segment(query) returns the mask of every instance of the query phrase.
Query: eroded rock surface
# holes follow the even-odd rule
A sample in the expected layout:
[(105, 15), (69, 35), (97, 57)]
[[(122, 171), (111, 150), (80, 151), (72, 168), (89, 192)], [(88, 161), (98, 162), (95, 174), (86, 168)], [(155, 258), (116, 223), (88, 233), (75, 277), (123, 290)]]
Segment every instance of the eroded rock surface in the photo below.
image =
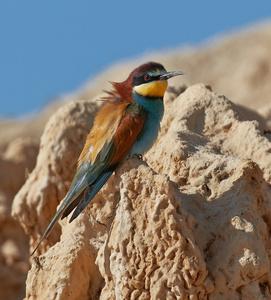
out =
[(29, 173), (34, 168), (39, 146), (36, 140), (29, 138), (18, 138), (11, 142), (5, 152), (0, 155), (0, 242), (0, 298), (3, 299), (23, 299), (25, 292), (24, 284), (27, 272), (29, 268), (29, 238), (25, 233), (19, 223), (11, 217), (11, 208), (13, 199), (16, 194), (24, 183)]
[[(28, 274), (25, 299), (228, 299), (270, 299), (270, 253), (271, 205), (270, 175), (271, 143), (269, 137), (257, 122), (243, 120), (237, 107), (224, 97), (213, 92), (204, 84), (196, 84), (179, 95), (173, 92), (167, 94), (165, 100), (166, 110), (157, 142), (142, 160), (130, 158), (123, 162), (101, 191), (79, 217), (70, 223), (65, 218), (38, 250), (39, 258), (31, 259), (32, 267)], [(55, 114), (47, 125), (43, 135), (36, 167), (16, 197), (13, 206), (13, 214), (30, 236), (30, 253), (35, 246), (55, 212), (57, 206), (65, 195), (76, 168), (76, 160), (80, 152), (96, 111), (96, 105), (92, 102), (83, 101), (69, 104)]]

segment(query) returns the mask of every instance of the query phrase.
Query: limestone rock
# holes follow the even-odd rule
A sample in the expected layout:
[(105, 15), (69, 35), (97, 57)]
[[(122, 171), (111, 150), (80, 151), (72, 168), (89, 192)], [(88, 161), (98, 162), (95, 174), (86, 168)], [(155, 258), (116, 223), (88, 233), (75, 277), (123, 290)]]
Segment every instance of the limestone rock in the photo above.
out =
[[(157, 142), (145, 156), (143, 161), (136, 158), (126, 159), (82, 214), (70, 224), (67, 219), (60, 221), (61, 228), (56, 228), (38, 250), (42, 255), (31, 260), (32, 267), (28, 274), (25, 299), (223, 299), (270, 299), (270, 254), (271, 204), (270, 175), (271, 143), (269, 137), (257, 122), (250, 122), (242, 119), (236, 106), (223, 96), (215, 93), (202, 83), (190, 87), (180, 94), (168, 93), (165, 99), (166, 110)], [(13, 206), (13, 214), (21, 223), (30, 236), (30, 252), (49, 223), (59, 203), (64, 196), (75, 171), (76, 161), (96, 111), (95, 103), (84, 101), (69, 104), (57, 112), (50, 120), (43, 135), (36, 167), (16, 197)]]
[[(100, 102), (87, 101), (110, 87), (108, 80), (122, 81), (134, 67), (147, 60), (158, 60), (169, 70), (183, 70), (189, 74), (181, 79), (175, 78), (171, 80), (166, 96), (166, 112), (160, 136), (154, 148), (145, 156), (144, 160), (154, 173), (168, 175), (175, 190), (177, 185), (179, 191), (202, 197), (193, 205), (211, 209), (214, 205), (198, 204), (204, 202), (213, 203), (213, 199), (219, 199), (220, 195), (235, 193), (244, 194), (236, 188), (237, 181), (244, 184), (245, 194), (249, 193), (245, 187), (256, 182), (238, 178), (245, 169), (244, 174), (249, 174), (250, 170), (258, 176), (263, 176), (263, 184), (270, 183), (270, 148), (271, 110), (269, 102), (271, 90), (270, 79), (271, 62), (270, 58), (271, 36), (270, 22), (191, 47), (149, 54), (132, 61), (116, 64), (92, 80), (81, 89), (52, 103), (37, 115), (19, 120), (0, 120), (0, 250), (0, 299), (21, 299), (24, 294), (24, 283), (29, 265), (29, 237), (32, 250), (54, 214), (56, 207), (65, 195), (75, 171), (76, 160), (82, 148), (84, 141)], [(94, 262), (101, 245), (107, 240), (108, 228), (98, 225), (96, 220), (107, 224), (111, 219), (107, 220), (116, 204), (122, 202), (118, 192), (123, 182), (112, 178), (87, 211), (95, 217), (89, 226), (96, 228), (91, 234), (91, 245), (85, 253), (92, 253), (91, 264), (97, 275), (96, 283), (91, 282), (91, 296), (102, 288), (102, 295), (115, 295), (112, 287), (113, 281), (109, 278), (110, 284), (104, 286), (106, 277), (102, 276), (101, 262)], [(61, 231), (65, 232), (59, 225), (52, 233), (49, 239), (42, 244), (38, 253), (43, 253), (60, 238)], [(176, 100), (177, 95), (196, 82), (204, 82), (210, 84), (213, 90), (227, 96), (235, 105), (223, 97), (212, 93), (203, 86), (191, 87)], [(258, 283), (252, 280), (250, 284), (238, 288), (244, 299), (248, 299), (247, 295), (253, 294)], [(212, 218), (205, 213), (200, 223), (194, 212), (203, 215), (196, 208), (192, 211), (187, 207), (189, 219), (204, 225), (206, 218)], [(29, 176), (28, 182), (19, 193), (13, 206), (13, 214), (21, 223), (28, 235), (11, 216), (11, 209), (13, 198)], [(197, 230), (192, 229), (196, 244), (201, 242), (201, 232), (196, 224)], [(269, 194), (263, 195), (262, 185), (258, 190), (259, 203), (264, 203)], [(269, 227), (269, 209), (265, 203), (266, 214), (260, 216)], [(41, 135), (44, 133), (37, 166), (34, 171)], [(259, 298), (268, 285), (260, 283), (260, 289), (255, 295)], [(191, 200), (187, 201), (182, 200), (181, 214), (185, 214), (185, 203), (195, 203)], [(74, 100), (83, 100), (64, 107), (55, 114), (58, 108)], [(118, 172), (119, 176), (129, 171), (124, 164)], [(244, 250), (242, 265), (251, 252)], [(29, 273), (28, 286), (35, 277), (35, 273)], [(212, 286), (208, 280), (204, 284), (212, 291)], [(234, 224), (241, 222), (234, 214)], [(208, 262), (206, 271), (210, 274), (210, 266)], [(139, 162), (134, 161), (134, 167), (137, 168)], [(82, 229), (81, 231), (84, 236), (89, 234)], [(251, 262), (256, 263), (251, 253)], [(240, 200), (245, 207), (250, 205), (245, 203)], [(85, 238), (79, 238), (80, 244)], [(217, 234), (211, 231), (211, 236)], [(126, 162), (129, 166), (133, 162)]]
[(29, 172), (34, 168), (38, 149), (38, 144), (36, 140), (29, 138), (18, 138), (9, 143), (5, 152), (0, 157), (0, 233), (0, 283), (1, 281), (0, 296), (1, 299), (22, 299), (25, 293), (24, 286), (27, 272), (29, 268), (29, 238), (24, 232), (21, 226), (11, 216), (11, 206), (14, 197), (24, 183)]

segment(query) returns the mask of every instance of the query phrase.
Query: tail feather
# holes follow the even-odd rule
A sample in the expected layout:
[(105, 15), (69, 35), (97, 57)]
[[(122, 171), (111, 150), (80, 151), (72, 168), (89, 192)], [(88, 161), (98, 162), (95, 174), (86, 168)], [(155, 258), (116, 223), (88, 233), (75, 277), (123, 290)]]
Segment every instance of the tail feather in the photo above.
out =
[(110, 177), (116, 168), (117, 164), (109, 168), (99, 176), (95, 182), (87, 187), (86, 189), (83, 197), (77, 206), (70, 220), (69, 219), (70, 224), (83, 210), (88, 204), (95, 196), (106, 182)]
[(66, 197), (63, 201), (55, 215), (45, 231), (37, 246), (31, 254), (31, 256), (33, 255), (43, 240), (49, 235), (51, 231), (54, 227), (57, 221), (61, 218), (63, 211), (65, 212), (70, 209), (70, 206), (76, 207), (73, 203), (75, 199), (77, 205), (80, 199), (80, 196), (84, 190), (86, 185), (85, 184), (84, 176), (80, 181), (77, 181), (76, 188), (70, 189)]
[(31, 256), (33, 255), (43, 240), (48, 236), (58, 220), (61, 218), (62, 219), (69, 215), (74, 208), (76, 207), (71, 218), (68, 222), (72, 222), (83, 210), (99, 191), (109, 178), (115, 170), (118, 164), (113, 164), (115, 165), (111, 166), (102, 173), (100, 175), (93, 183), (85, 187), (84, 182), (85, 184), (85, 177), (76, 183), (77, 188), (75, 188), (67, 194), (66, 199), (62, 203), (59, 209), (50, 223), (43, 235), (38, 244), (32, 253)]
[(56, 214), (50, 223), (43, 235), (38, 244), (34, 250), (31, 254), (30, 256), (32, 256), (35, 252), (43, 240), (45, 238), (49, 235), (51, 231), (54, 227), (57, 221), (60, 219), (61, 215), (62, 212), (64, 208), (62, 210), (60, 209)]
[(61, 220), (68, 216), (72, 211), (79, 203), (83, 196), (83, 194), (87, 188), (85, 189), (84, 189), (72, 203), (66, 208), (61, 217)]

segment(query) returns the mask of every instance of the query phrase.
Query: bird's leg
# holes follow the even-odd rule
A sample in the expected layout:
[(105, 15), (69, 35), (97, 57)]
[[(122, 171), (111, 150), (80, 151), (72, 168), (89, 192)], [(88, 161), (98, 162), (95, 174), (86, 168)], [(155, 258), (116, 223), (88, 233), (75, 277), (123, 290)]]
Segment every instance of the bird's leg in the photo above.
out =
[(138, 153), (140, 154), (133, 154), (128, 157), (137, 158), (139, 158), (137, 159), (143, 160), (143, 158), (142, 154)]

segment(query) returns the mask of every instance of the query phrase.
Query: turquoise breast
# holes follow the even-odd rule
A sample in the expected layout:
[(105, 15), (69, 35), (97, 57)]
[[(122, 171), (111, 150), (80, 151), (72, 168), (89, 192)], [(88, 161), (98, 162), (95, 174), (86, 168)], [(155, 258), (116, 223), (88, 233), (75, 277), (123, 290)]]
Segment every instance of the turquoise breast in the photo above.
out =
[(164, 113), (164, 109), (163, 98), (152, 99), (146, 99), (146, 98), (135, 93), (133, 93), (134, 98), (140, 106), (142, 106), (147, 112), (147, 116), (145, 122), (141, 131), (130, 152), (130, 155), (143, 154), (149, 150), (152, 146), (157, 138), (160, 127), (160, 123), (162, 119)]

